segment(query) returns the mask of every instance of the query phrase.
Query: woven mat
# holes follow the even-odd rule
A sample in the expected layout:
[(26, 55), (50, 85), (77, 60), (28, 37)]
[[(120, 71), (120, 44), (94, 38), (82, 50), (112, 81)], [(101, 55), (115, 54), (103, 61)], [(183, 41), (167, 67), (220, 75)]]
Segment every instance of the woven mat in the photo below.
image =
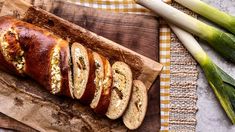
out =
[[(196, 127), (196, 116), (197, 108), (196, 104), (197, 100), (197, 79), (198, 77), (197, 64), (189, 53), (183, 46), (176, 36), (170, 29), (164, 20), (161, 20), (160, 23), (159, 41), (160, 53), (160, 62), (165, 66), (160, 77), (161, 113), (161, 131), (175, 131), (179, 132), (184, 131), (195, 131)], [(192, 16), (196, 17), (197, 16), (190, 11), (175, 3), (172, 3), (172, 6)]]
[[(160, 62), (165, 65), (164, 69), (160, 77), (160, 84), (161, 92), (160, 90), (161, 98), (161, 131), (195, 131), (196, 121), (196, 110), (197, 112), (196, 103), (197, 99), (196, 92), (196, 83), (198, 72), (196, 68), (196, 63), (190, 55), (182, 45), (176, 37), (170, 30), (170, 29), (165, 22), (161, 21), (161, 27), (159, 31), (160, 37), (159, 35)], [(151, 15), (149, 11), (140, 6), (135, 4), (133, 0), (67, 0), (67, 1), (81, 5), (90, 7), (112, 11), (118, 12), (122, 12), (142, 14), (147, 14)], [(182, 9), (186, 12), (192, 14), (179, 6), (174, 4), (178, 8)], [(46, 1), (50, 2), (50, 0), (41, 0)], [(34, 0), (30, 1), (34, 3)]]
[[(170, 72), (171, 70), (170, 76), (171, 80), (170, 81), (170, 105), (169, 126), (169, 130), (180, 131), (195, 131), (196, 121), (196, 115), (197, 109), (196, 105), (197, 99), (197, 91), (196, 93), (197, 83), (196, 85), (198, 75), (197, 66), (196, 68), (197, 63), (195, 61), (189, 53), (183, 46), (177, 38), (173, 32), (171, 35), (171, 63)], [(190, 11), (175, 3), (171, 4), (177, 8), (192, 16), (196, 17), (197, 16)]]

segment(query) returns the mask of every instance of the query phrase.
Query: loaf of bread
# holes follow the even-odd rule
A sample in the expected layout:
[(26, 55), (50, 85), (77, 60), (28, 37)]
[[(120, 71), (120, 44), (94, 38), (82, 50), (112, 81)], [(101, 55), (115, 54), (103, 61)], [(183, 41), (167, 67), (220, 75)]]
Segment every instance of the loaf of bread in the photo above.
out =
[[(19, 76), (29, 76), (40, 84), (51, 93), (57, 95), (64, 95), (78, 100), (83, 104), (88, 105), (97, 113), (106, 116), (111, 119), (116, 119), (122, 116), (128, 107), (127, 111), (123, 119), (128, 128), (133, 129), (137, 128), (141, 123), (144, 117), (146, 110), (145, 106), (147, 106), (146, 99), (147, 98), (146, 89), (143, 85), (140, 81), (134, 81), (134, 94), (131, 98), (133, 78), (132, 72), (130, 68), (126, 63), (119, 61), (114, 62), (111, 67), (109, 59), (98, 53), (91, 50), (84, 45), (76, 42), (71, 44), (67, 41), (46, 30), (33, 25), (8, 16), (0, 17), (0, 69)], [(133, 105), (136, 99), (141, 100), (142, 105), (135, 118), (139, 120), (134, 124), (128, 123), (130, 114), (134, 110)], [(135, 92), (137, 87), (141, 87), (141, 92), (145, 88), (145, 92), (141, 93), (139, 92)], [(130, 97), (131, 100), (130, 105), (129, 103)]]

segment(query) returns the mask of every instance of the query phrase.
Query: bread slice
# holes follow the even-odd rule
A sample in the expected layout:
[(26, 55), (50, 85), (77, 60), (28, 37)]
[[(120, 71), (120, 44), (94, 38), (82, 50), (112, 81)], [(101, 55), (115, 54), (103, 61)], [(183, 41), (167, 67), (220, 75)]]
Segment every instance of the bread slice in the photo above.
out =
[[(25, 50), (25, 73), (32, 78), (42, 85), (44, 87), (53, 94), (59, 95), (63, 95), (74, 98), (73, 97), (73, 87), (71, 71), (70, 64), (70, 54), (68, 42), (64, 40), (57, 38), (56, 41), (49, 41), (48, 43), (42, 44), (34, 43), (34, 39), (37, 41), (36, 37), (32, 39), (32, 41), (28, 46), (27, 50)], [(52, 34), (47, 34), (50, 35)], [(47, 38), (50, 39), (52, 38)]]
[(85, 47), (78, 43), (73, 43), (72, 47), (71, 48), (72, 57), (73, 69), (74, 88), (74, 96), (78, 99), (83, 103), (86, 104), (90, 104), (93, 98), (94, 98), (95, 90), (95, 85), (94, 81), (95, 77), (95, 64), (93, 56), (93, 52), (88, 49), (85, 48)]
[(52, 49), (50, 56), (50, 60), (49, 72), (50, 76), (49, 80), (50, 80), (51, 93), (54, 94), (64, 95), (73, 98), (73, 87), (71, 71), (70, 62), (70, 54), (68, 42), (64, 40), (60, 39), (57, 41), (57, 45)]
[(104, 115), (107, 111), (110, 101), (111, 97), (112, 81), (112, 69), (110, 64), (108, 60), (104, 57), (100, 55), (101, 59), (102, 58), (104, 70), (103, 73), (104, 71), (104, 76), (102, 81), (102, 85), (101, 88), (103, 89), (100, 89), (101, 93), (99, 93), (100, 98), (97, 97), (95, 101), (94, 99), (94, 103), (96, 106), (94, 109), (94, 110), (96, 113)]
[(93, 55), (95, 63), (95, 79), (94, 81), (96, 86), (95, 95), (90, 105), (91, 108), (94, 109), (96, 108), (101, 97), (101, 95), (103, 88), (104, 72), (104, 66), (103, 61), (101, 57), (98, 53), (94, 52), (93, 51)]
[(66, 95), (66, 96), (74, 98), (74, 93), (73, 95), (74, 90), (74, 86), (72, 76), (71, 59), (70, 50), (68, 42), (64, 40), (60, 40), (57, 46), (60, 48), (60, 61), (59, 65), (61, 74), (61, 89), (60, 94), (62, 95)]
[(132, 80), (133, 82), (132, 72), (130, 68), (126, 63), (118, 61), (119, 62), (115, 62), (112, 66), (113, 76), (113, 87), (111, 95), (111, 99), (110, 104), (107, 111), (106, 116), (111, 119), (116, 119), (122, 116), (127, 107), (131, 95), (132, 89)]
[(138, 80), (134, 80), (133, 83), (133, 89), (132, 94), (129, 105), (128, 106), (123, 116), (123, 121), (126, 127), (130, 129), (131, 130), (137, 129), (142, 123), (144, 119), (147, 109), (148, 99), (147, 90), (145, 86), (142, 82)]

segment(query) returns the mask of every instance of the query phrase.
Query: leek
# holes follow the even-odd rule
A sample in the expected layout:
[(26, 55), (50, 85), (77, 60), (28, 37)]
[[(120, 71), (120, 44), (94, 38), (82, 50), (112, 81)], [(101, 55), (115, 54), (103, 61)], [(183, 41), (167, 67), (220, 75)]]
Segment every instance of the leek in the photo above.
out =
[(235, 63), (235, 36), (232, 35), (216, 28), (208, 25), (184, 13), (161, 1), (159, 0), (134, 0), (138, 3), (148, 8), (153, 11), (157, 14), (162, 17), (169, 22), (197, 36), (202, 39), (206, 40), (210, 45), (212, 47), (224, 57), (229, 60)]
[(174, 0), (178, 3), (188, 8), (193, 11), (210, 20), (216, 23), (222, 27), (223, 27), (232, 33), (235, 34), (235, 17), (225, 13), (199, 0)]
[(186, 32), (171, 24), (170, 25), (170, 26), (175, 34), (192, 55), (197, 61), (200, 65), (203, 70), (210, 85), (218, 99), (220, 103), (224, 109), (227, 115), (230, 119), (233, 124), (235, 124), (235, 80), (226, 73), (215, 64), (213, 62), (210, 58), (204, 51), (192, 35)]

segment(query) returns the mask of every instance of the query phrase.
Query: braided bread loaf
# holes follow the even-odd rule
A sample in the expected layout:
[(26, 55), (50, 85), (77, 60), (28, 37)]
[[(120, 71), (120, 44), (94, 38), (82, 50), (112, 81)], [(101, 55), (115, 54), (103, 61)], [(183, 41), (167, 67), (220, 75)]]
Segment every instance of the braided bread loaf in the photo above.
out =
[[(9, 16), (0, 17), (0, 69), (19, 76), (28, 76), (36, 81), (53, 94), (58, 95), (62, 95), (77, 99), (82, 103), (88, 105), (97, 113), (104, 115), (106, 114), (110, 119), (116, 119), (122, 116), (128, 106), (129, 101), (131, 97), (133, 76), (132, 78), (132, 72), (129, 66), (123, 62), (115, 62), (111, 67), (111, 65), (107, 58), (89, 49), (78, 43), (69, 44), (69, 42), (61, 38), (46, 30), (25, 22), (16, 19)], [(127, 110), (131, 112), (131, 109)]]

